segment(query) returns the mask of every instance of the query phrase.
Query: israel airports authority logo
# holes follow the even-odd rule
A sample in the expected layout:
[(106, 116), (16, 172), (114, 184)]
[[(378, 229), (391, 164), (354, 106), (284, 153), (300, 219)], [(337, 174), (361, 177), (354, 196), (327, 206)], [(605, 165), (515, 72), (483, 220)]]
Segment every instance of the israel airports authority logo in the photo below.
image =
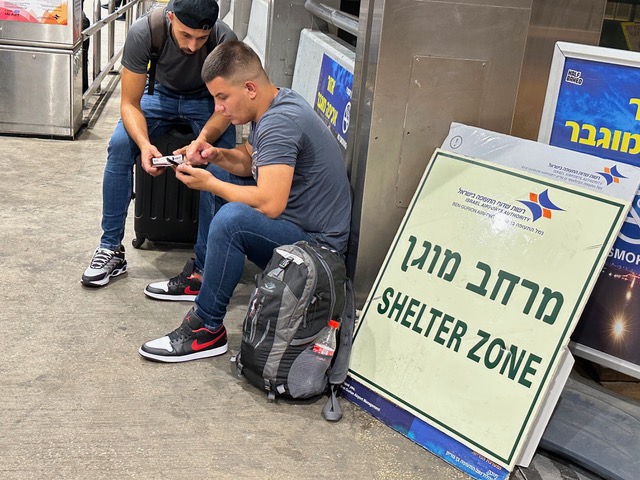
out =
[[(619, 234), (619, 238), (630, 244), (636, 245), (640, 245), (640, 216), (639, 212), (640, 208), (640, 196), (636, 196), (635, 200), (630, 209), (624, 224)], [(605, 167), (603, 172), (596, 172), (604, 178), (607, 185), (613, 184), (619, 184), (621, 179), (626, 179), (626, 177), (618, 171), (617, 165), (610, 167)]]
[(610, 167), (605, 167), (603, 172), (595, 172), (603, 177), (609, 186), (612, 182), (617, 184), (621, 181), (619, 180), (627, 178), (619, 172), (616, 165), (612, 166), (614, 167), (608, 168)]
[(532, 215), (532, 221), (535, 221), (542, 217), (549, 219), (551, 219), (553, 210), (560, 211), (565, 211), (556, 205), (550, 200), (548, 190), (548, 189), (539, 194), (531, 192), (529, 194), (529, 200), (517, 200), (529, 209)]
[[(630, 209), (624, 224), (619, 234), (619, 238), (628, 243), (634, 245), (640, 245), (640, 196), (637, 195)], [(620, 179), (626, 179), (626, 177), (618, 171), (617, 165), (610, 167), (605, 167), (603, 172), (596, 172), (605, 179), (607, 185), (620, 183)]]

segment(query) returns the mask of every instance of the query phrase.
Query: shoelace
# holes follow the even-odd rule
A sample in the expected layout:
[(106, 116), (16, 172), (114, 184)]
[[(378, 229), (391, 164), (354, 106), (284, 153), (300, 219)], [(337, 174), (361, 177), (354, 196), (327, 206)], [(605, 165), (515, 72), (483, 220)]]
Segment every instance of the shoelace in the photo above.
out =
[(182, 272), (178, 275), (168, 280), (168, 286), (177, 286), (183, 284), (188, 281), (189, 278), (192, 277), (194, 270), (194, 264), (192, 259), (185, 266)]
[(169, 280), (168, 285), (172, 286), (177, 285), (184, 283), (187, 279), (189, 275), (185, 274), (184, 270), (178, 276), (174, 277)]
[(114, 256), (115, 252), (107, 249), (99, 248), (93, 256), (90, 268), (101, 268), (105, 266), (111, 259)]
[(188, 325), (187, 321), (183, 321), (183, 323), (175, 330), (168, 335), (170, 340), (176, 340), (181, 341), (187, 338), (192, 335), (193, 331)]

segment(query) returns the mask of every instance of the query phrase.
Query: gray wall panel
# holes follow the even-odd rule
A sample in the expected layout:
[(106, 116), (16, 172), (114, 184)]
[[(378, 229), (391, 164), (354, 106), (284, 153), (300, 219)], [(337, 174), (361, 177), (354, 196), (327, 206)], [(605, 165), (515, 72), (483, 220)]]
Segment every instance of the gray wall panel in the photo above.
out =
[[(355, 209), (349, 255), (349, 270), (354, 277), (359, 303), (364, 301), (405, 212), (406, 202), (410, 199), (434, 149), (440, 145), (452, 121), (471, 121), (477, 118), (479, 127), (506, 133), (510, 131), (531, 9), (531, 0), (506, 0), (484, 5), (480, 1), (446, 2), (403, 0), (397, 1), (372, 0), (361, 5), (359, 42), (357, 47), (354, 86), (358, 124), (353, 148), (352, 182), (355, 193)], [(416, 58), (433, 59), (426, 67), (416, 67)], [(461, 69), (466, 60), (471, 71), (466, 76)], [(417, 129), (419, 135), (406, 134)], [(443, 108), (448, 99), (454, 103)]]

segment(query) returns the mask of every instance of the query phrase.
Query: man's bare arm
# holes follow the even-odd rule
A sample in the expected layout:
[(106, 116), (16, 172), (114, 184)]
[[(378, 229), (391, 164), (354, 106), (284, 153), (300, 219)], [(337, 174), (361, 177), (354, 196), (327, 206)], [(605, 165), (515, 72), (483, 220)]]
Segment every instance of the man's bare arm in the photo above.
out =
[(208, 191), (230, 202), (241, 202), (253, 207), (270, 218), (277, 218), (285, 209), (287, 204), (293, 178), (294, 168), (284, 164), (261, 166), (256, 186), (245, 186), (232, 184), (219, 180), (206, 170), (184, 164), (177, 167), (176, 177), (191, 188)]
[(151, 158), (161, 156), (161, 154), (153, 144), (149, 140), (147, 123), (140, 104), (146, 83), (146, 74), (137, 74), (123, 67), (121, 80), (122, 84), (121, 91), (121, 104), (120, 108), (122, 121), (128, 133), (140, 149), (142, 165), (145, 171), (154, 176), (162, 173), (163, 169), (156, 168), (151, 165)]
[(207, 143), (212, 144), (216, 142), (223, 134), (231, 123), (219, 112), (214, 112), (204, 126), (198, 137), (198, 139), (202, 140)]

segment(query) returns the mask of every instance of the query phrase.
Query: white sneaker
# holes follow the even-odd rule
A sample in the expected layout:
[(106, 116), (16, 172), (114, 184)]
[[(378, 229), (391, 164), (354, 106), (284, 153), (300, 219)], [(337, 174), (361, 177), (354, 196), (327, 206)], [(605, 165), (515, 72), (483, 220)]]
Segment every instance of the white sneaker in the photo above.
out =
[(121, 246), (115, 251), (99, 247), (95, 251), (89, 267), (85, 270), (81, 281), (84, 285), (92, 287), (98, 287), (106, 285), (110, 280), (110, 278), (126, 273), (127, 265), (125, 258), (124, 246)]

